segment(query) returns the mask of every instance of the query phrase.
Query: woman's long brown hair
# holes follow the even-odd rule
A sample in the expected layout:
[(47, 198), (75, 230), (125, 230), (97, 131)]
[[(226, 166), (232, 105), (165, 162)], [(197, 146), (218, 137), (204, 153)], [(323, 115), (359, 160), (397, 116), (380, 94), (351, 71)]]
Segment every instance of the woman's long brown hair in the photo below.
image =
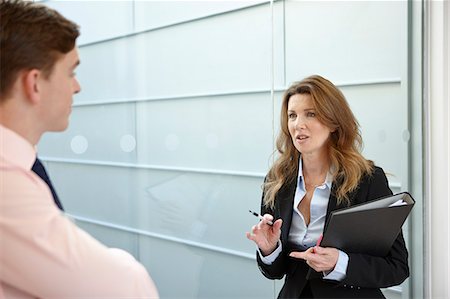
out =
[(298, 165), (300, 154), (293, 144), (288, 128), (288, 117), (287, 112), (289, 99), (296, 94), (310, 94), (318, 120), (328, 127), (333, 131), (330, 136), (329, 149), (330, 160), (333, 178), (333, 183), (339, 182), (335, 195), (339, 204), (344, 203), (349, 204), (349, 193), (356, 189), (360, 180), (363, 175), (372, 173), (374, 167), (373, 162), (365, 159), (361, 154), (362, 146), (362, 140), (359, 125), (342, 93), (333, 83), (318, 75), (313, 75), (291, 85), (284, 94), (281, 111), (281, 130), (277, 139), (277, 150), (279, 155), (270, 170), (263, 185), (265, 206), (274, 207), (276, 195), (284, 185), (288, 184), (295, 180), (298, 172)]

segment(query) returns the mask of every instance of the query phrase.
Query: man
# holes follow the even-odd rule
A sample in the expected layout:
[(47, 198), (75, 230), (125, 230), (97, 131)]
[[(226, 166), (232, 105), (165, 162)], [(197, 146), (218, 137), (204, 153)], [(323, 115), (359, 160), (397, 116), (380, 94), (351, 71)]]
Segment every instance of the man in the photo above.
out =
[(130, 255), (122, 250), (107, 248), (75, 225), (59, 211), (46, 184), (31, 169), (36, 157), (35, 146), (45, 131), (61, 131), (67, 129), (73, 94), (81, 90), (74, 72), (79, 62), (75, 41), (79, 34), (77, 25), (66, 19), (55, 11), (28, 1), (0, 0), (0, 65), (1, 69), (0, 88), (0, 298), (158, 298), (158, 293), (146, 270)]

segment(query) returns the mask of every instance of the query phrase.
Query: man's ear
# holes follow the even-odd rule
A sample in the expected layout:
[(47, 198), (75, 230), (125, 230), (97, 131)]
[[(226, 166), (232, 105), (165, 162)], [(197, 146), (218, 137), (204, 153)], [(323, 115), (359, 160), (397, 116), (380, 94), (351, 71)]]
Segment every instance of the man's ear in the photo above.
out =
[(36, 69), (32, 69), (28, 71), (26, 71), (22, 74), (23, 86), (25, 94), (26, 95), (28, 100), (35, 104), (39, 103), (41, 98), (40, 82), (43, 78), (43, 75), (41, 71)]

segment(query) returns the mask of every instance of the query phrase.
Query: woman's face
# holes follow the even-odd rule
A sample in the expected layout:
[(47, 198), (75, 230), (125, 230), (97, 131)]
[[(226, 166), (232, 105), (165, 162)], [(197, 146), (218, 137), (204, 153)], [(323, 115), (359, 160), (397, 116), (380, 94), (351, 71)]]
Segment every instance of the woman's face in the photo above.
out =
[(295, 94), (289, 98), (287, 111), (288, 117), (288, 128), (294, 145), (299, 152), (303, 155), (320, 154), (328, 150), (328, 139), (332, 131), (318, 120), (310, 94)]

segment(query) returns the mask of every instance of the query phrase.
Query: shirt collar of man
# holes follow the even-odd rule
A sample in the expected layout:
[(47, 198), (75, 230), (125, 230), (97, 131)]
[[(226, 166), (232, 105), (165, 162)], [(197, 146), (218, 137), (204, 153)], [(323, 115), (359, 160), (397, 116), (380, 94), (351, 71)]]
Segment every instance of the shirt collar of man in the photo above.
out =
[(8, 163), (26, 170), (31, 170), (33, 164), (36, 158), (36, 152), (35, 147), (28, 142), (28, 141), (18, 134), (0, 124), (0, 159), (8, 161)]
[[(333, 169), (329, 169), (327, 173), (325, 181), (325, 185), (330, 189), (331, 189), (333, 179), (332, 170)], [(303, 176), (302, 159), (300, 155), (298, 169), (299, 169), (298, 174), (298, 182), (300, 185), (300, 182), (304, 180)], [(322, 184), (321, 186), (323, 186)]]

